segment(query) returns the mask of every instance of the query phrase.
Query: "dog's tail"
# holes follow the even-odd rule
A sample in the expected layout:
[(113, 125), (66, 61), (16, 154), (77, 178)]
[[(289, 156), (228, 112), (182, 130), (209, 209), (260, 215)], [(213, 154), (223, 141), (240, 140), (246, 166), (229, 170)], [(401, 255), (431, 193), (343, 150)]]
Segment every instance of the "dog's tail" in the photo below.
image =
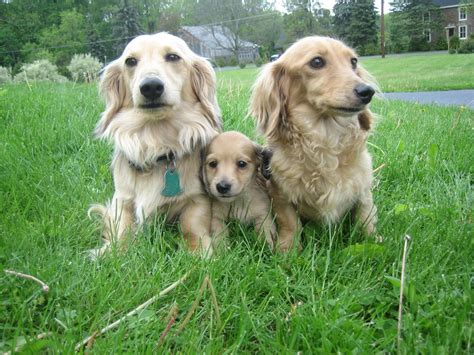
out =
[(89, 219), (93, 219), (93, 215), (96, 214), (103, 218), (104, 219), (109, 215), (108, 208), (107, 206), (99, 204), (95, 204), (91, 205), (87, 212), (88, 217)]

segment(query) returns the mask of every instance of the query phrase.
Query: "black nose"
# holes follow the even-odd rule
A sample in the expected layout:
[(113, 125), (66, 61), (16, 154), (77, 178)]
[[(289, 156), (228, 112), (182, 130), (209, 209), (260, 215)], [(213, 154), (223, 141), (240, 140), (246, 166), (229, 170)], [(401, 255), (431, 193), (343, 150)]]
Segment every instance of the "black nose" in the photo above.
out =
[(153, 100), (158, 98), (163, 94), (164, 90), (164, 84), (160, 79), (156, 78), (146, 78), (141, 82), (140, 87), (140, 93), (148, 99)]
[(230, 190), (232, 186), (231, 184), (224, 182), (220, 182), (216, 184), (216, 188), (219, 193), (224, 194), (230, 191)]
[(356, 95), (364, 104), (368, 104), (371, 100), (374, 94), (375, 94), (375, 90), (370, 86), (363, 84), (358, 84), (354, 89), (354, 91)]

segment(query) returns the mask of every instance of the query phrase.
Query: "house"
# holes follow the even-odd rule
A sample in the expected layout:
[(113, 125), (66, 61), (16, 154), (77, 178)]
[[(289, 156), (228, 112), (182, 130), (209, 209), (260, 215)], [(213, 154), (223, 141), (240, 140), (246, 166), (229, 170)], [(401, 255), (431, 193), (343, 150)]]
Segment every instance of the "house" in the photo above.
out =
[[(468, 39), (470, 34), (474, 33), (474, 6), (472, 4), (466, 4), (459, 0), (432, 0), (433, 5), (439, 8), (441, 22), (441, 30), (433, 31), (430, 29), (424, 29), (425, 40), (431, 43), (436, 43), (440, 37), (444, 37), (448, 42), (451, 37), (457, 36), (462, 41)], [(432, 20), (431, 10), (427, 12), (423, 13), (423, 22), (427, 23)]]
[(254, 62), (259, 56), (258, 45), (241, 39), (236, 36), (225, 26), (183, 26), (178, 32), (178, 36), (183, 39), (196, 54), (210, 59), (216, 61), (230, 62), (237, 55), (239, 63), (247, 63)]

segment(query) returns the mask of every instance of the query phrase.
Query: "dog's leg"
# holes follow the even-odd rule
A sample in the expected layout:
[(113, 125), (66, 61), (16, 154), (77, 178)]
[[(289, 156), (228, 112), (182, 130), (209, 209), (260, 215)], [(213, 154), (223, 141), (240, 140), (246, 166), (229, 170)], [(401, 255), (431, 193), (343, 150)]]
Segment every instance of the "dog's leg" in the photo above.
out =
[(272, 185), (270, 194), (273, 199), (273, 209), (278, 227), (278, 235), (276, 247), (277, 251), (287, 252), (293, 247), (301, 248), (298, 240), (295, 246), (295, 237), (301, 229), (301, 223), (294, 207), (279, 193), (274, 185)]
[(211, 233), (213, 240), (213, 245), (218, 248), (221, 247), (225, 247), (227, 243), (228, 233), (228, 229), (226, 223), (226, 217), (229, 213), (229, 204), (223, 204), (213, 200), (212, 205)]
[(197, 196), (185, 206), (180, 215), (180, 223), (183, 234), (187, 242), (189, 251), (201, 250), (203, 257), (210, 257), (212, 254), (212, 246), (211, 244), (212, 240), (210, 236), (211, 218), (211, 202), (207, 196)]
[(375, 235), (376, 231), (375, 225), (377, 220), (376, 211), (377, 213), (376, 207), (373, 202), (372, 194), (370, 190), (365, 194), (363, 195), (358, 204), (356, 211), (356, 217), (359, 223), (364, 226), (365, 230), (368, 235)]

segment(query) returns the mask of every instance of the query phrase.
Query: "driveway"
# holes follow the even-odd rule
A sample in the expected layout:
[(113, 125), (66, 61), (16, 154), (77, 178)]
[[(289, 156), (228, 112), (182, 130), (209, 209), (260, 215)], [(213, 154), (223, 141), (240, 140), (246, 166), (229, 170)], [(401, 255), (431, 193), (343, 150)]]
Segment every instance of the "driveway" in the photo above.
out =
[(453, 90), (449, 91), (420, 92), (406, 92), (384, 93), (383, 96), (388, 99), (416, 102), (423, 104), (436, 104), (446, 106), (452, 105), (465, 106), (474, 109), (474, 90)]

